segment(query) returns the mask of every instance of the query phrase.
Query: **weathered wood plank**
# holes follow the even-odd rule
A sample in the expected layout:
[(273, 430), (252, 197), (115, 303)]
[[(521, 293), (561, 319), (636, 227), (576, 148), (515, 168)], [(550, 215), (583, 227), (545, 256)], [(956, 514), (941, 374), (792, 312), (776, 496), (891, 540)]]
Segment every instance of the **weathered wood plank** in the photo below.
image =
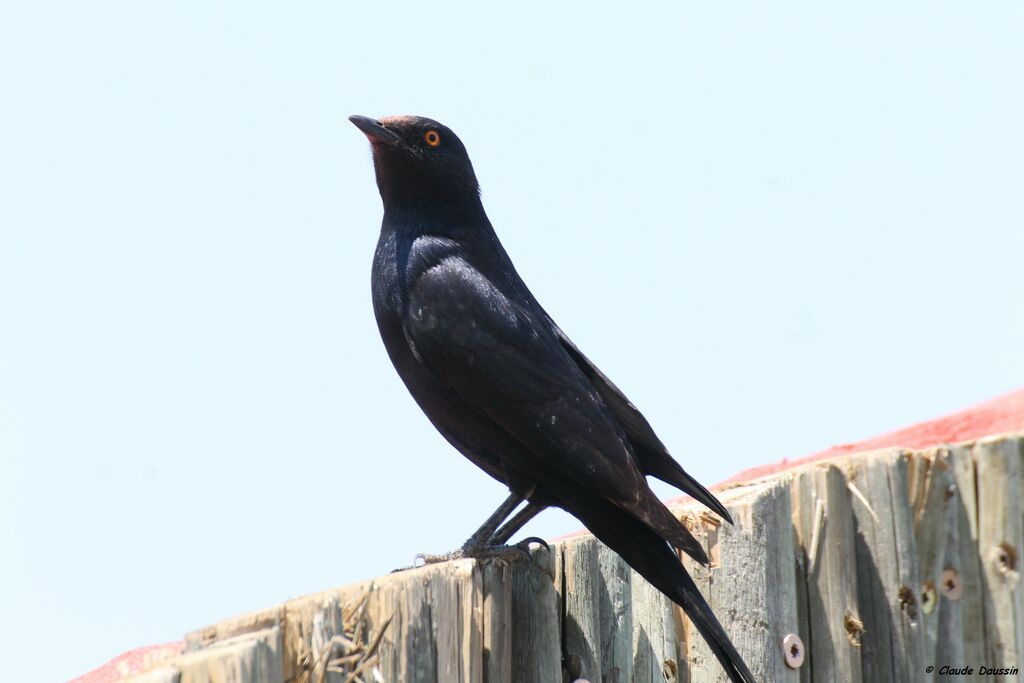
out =
[[(687, 558), (686, 564), (728, 634), (758, 680), (795, 683), (800, 680), (798, 671), (788, 668), (785, 663), (781, 644), (786, 635), (797, 631), (798, 619), (795, 594), (794, 547), (790, 497), (790, 477), (789, 473), (775, 478), (723, 492), (719, 496), (736, 521), (735, 527), (718, 521), (709, 514), (701, 514), (700, 528), (712, 565), (709, 572)], [(726, 683), (725, 673), (691, 625), (684, 634), (693, 683), (708, 681)]]
[[(938, 659), (939, 628), (942, 614), (939, 608), (941, 600), (942, 577), (953, 551), (949, 545), (951, 533), (955, 533), (956, 522), (956, 486), (951, 455), (948, 448), (941, 447), (911, 454), (908, 461), (908, 480), (910, 500), (913, 516), (919, 578), (917, 589), (925, 662), (934, 666)], [(950, 653), (943, 651), (941, 659), (946, 660)]]
[(614, 553), (590, 536), (565, 542), (561, 547), (562, 558), (560, 582), (563, 603), (564, 661), (569, 680), (580, 678), (593, 681), (648, 681), (659, 683), (679, 680), (680, 656), (674, 604), (628, 566)]
[(581, 678), (592, 681), (602, 681), (602, 651), (599, 592), (602, 581), (598, 564), (598, 542), (594, 537), (587, 536), (563, 542), (559, 550), (560, 555), (558, 585), (561, 594), (565, 665), (570, 680)]
[(879, 683), (933, 680), (925, 670), (924, 647), (917, 587), (920, 583), (913, 527), (913, 515), (909, 504), (908, 458), (899, 450), (886, 450), (852, 459), (847, 466), (847, 478), (855, 499), (852, 503), (855, 518), (858, 602), (864, 627), (862, 642), (862, 668), (864, 680)]
[(483, 603), (482, 577), (475, 563), (460, 563), (459, 571), (440, 575), (431, 587), (432, 614), (431, 618), (434, 643), (437, 654), (437, 667), (438, 679), (460, 683), (483, 683), (483, 631), (481, 621)]
[[(693, 534), (702, 544), (711, 564), (707, 567), (697, 563), (684, 554), (680, 554), (681, 560), (693, 579), (697, 587), (712, 607), (710, 591), (713, 571), (720, 565), (718, 538), (718, 526), (723, 523), (710, 516), (703, 516), (695, 512), (690, 512), (683, 518)], [(677, 620), (683, 625), (680, 633), (688, 671), (690, 675), (690, 683), (713, 683), (719, 680), (720, 665), (711, 650), (681, 608), (677, 608)], [(723, 625), (731, 636), (731, 632), (723, 620)], [(734, 517), (734, 511), (727, 505)], [(716, 555), (710, 554), (713, 548)]]
[[(1022, 609), (1020, 574), (1020, 553), (1024, 543), (1024, 532), (1022, 528), (1020, 492), (1021, 486), (1021, 442), (1000, 438), (980, 440), (974, 448), (978, 497), (978, 551), (981, 567), (986, 653), (984, 662), (989, 666), (1019, 666), (1024, 649), (1024, 613)], [(994, 678), (996, 680), (1018, 680), (1017, 675)]]
[[(977, 502), (973, 444), (950, 447), (948, 460), (954, 488), (949, 500), (951, 524), (947, 538), (947, 553), (939, 583), (939, 626), (936, 633), (936, 653), (933, 665), (940, 669), (944, 664), (959, 668), (963, 662), (985, 662), (984, 612), (982, 598), (981, 571), (977, 547)], [(944, 682), (967, 681), (963, 675), (955, 674), (936, 679)]]
[[(810, 618), (810, 587), (808, 583), (808, 570), (806, 553), (799, 548), (800, 538), (794, 538), (797, 555), (794, 562), (795, 599), (797, 612), (797, 628), (796, 633), (806, 635), (809, 639), (805, 643), (805, 649), (809, 649), (813, 646), (814, 636)], [(811, 661), (798, 668), (799, 679), (800, 683), (813, 683)], [(794, 534), (798, 533), (795, 508), (798, 504), (795, 500), (797, 493), (795, 487), (793, 491), (794, 519)]]
[(217, 642), (202, 650), (183, 655), (174, 659), (174, 665), (180, 672), (180, 683), (280, 683), (284, 680), (280, 629), (277, 627), (240, 635)]
[(270, 628), (281, 628), (285, 611), (287, 605), (279, 605), (272, 608), (248, 613), (223, 620), (217, 623), (186, 634), (184, 649), (186, 653), (204, 649), (220, 641), (240, 635), (264, 630)]
[(509, 563), (499, 562), (483, 563), (482, 572), (483, 602), (483, 614), (481, 620), (483, 631), (483, 683), (512, 683), (511, 655), (512, 645), (511, 611), (512, 605), (512, 571)]
[(153, 670), (123, 679), (122, 683), (180, 683), (181, 674), (177, 667), (171, 666), (165, 666)]
[[(484, 681), (507, 683), (509, 639), (505, 625), (509, 619), (508, 582), (507, 569), (471, 560), (459, 560), (388, 575), (377, 580), (291, 601), (286, 604), (285, 635), (287, 658), (295, 662), (289, 679), (304, 683), (318, 680), (328, 658), (350, 654), (354, 645), (334, 642), (335, 637), (344, 633), (360, 651), (379, 639), (375, 652), (377, 673), (384, 681), (413, 681), (446, 680), (477, 683)], [(485, 657), (487, 647), (497, 651), (498, 661)]]
[(602, 680), (611, 683), (624, 683), (633, 679), (633, 649), (632, 570), (618, 555), (602, 544), (597, 543), (597, 560), (599, 577), (598, 592), (598, 621), (600, 629)]
[(636, 572), (631, 570), (631, 604), (633, 631), (632, 636), (632, 681), (639, 683), (674, 683), (680, 680), (680, 661), (681, 657), (674, 603)]
[(511, 626), (511, 678), (517, 683), (547, 683), (560, 681), (562, 677), (561, 656), (561, 614), (559, 594), (555, 586), (555, 564), (557, 551), (549, 552), (541, 547), (532, 551), (532, 562), (519, 561), (512, 563)]
[(857, 583), (854, 533), (850, 494), (844, 473), (833, 465), (825, 464), (804, 468), (794, 473), (792, 488), (793, 508), (793, 521), (802, 554), (803, 585), (797, 585), (797, 591), (806, 594), (807, 621), (802, 633), (809, 656), (802, 666), (801, 680), (830, 681), (849, 683), (859, 683), (863, 680), (860, 653), (862, 626), (857, 603)]

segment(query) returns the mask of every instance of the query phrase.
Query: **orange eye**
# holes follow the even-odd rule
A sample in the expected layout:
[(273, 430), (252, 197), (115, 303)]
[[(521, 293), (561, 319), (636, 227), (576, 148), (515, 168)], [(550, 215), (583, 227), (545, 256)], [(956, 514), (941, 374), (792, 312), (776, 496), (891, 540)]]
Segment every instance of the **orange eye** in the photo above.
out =
[(440, 136), (436, 131), (430, 130), (425, 133), (424, 138), (427, 145), (432, 148), (435, 148), (439, 146), (441, 141)]

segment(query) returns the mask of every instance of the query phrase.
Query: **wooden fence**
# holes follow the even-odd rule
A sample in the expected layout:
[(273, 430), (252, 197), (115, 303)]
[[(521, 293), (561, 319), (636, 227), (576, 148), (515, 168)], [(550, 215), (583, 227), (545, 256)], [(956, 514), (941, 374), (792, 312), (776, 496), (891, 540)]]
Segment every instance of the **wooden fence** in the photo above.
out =
[[(1019, 555), (1023, 546), (1024, 432), (922, 451), (882, 450), (813, 463), (718, 492), (737, 523), (730, 527), (691, 503), (676, 508), (679, 515), (705, 545), (712, 568), (685, 563), (759, 681), (771, 682), (1016, 681), (1024, 642), (1024, 617), (1019, 578)], [(351, 683), (355, 681), (549, 683), (578, 680), (619, 682), (726, 681), (719, 665), (683, 613), (592, 537), (580, 536), (534, 552), (531, 561), (457, 561), (403, 572), (293, 600), (271, 609), (228, 620), (188, 635), (184, 650), (130, 680), (139, 683)], [(1008, 673), (984, 673), (983, 667), (1009, 669)]]

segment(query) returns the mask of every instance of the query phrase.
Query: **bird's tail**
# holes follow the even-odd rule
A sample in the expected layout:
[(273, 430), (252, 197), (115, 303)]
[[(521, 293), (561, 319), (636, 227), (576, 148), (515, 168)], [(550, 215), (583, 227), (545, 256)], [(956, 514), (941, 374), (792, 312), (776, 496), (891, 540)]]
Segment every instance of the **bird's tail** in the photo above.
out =
[(731, 515), (722, 503), (705, 487), (690, 475), (664, 450), (658, 451), (644, 445), (640, 445), (635, 448), (644, 472), (674, 486), (703, 504), (731, 524), (733, 523)]
[(694, 582), (668, 544), (643, 523), (613, 504), (596, 496), (587, 495), (577, 490), (570, 494), (575, 500), (566, 502), (565, 508), (576, 517), (600, 540), (619, 555), (635, 570), (656, 588), (681, 607), (705, 640), (733, 683), (756, 683), (755, 679)]

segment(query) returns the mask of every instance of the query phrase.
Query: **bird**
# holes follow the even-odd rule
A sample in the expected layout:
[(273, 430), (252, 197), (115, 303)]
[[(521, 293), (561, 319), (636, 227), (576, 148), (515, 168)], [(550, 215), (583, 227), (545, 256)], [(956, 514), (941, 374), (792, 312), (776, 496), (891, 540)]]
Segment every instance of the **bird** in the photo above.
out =
[(648, 474), (675, 486), (732, 524), (729, 513), (719, 500), (680, 466), (633, 403), (568, 337), (535, 298), (517, 272), (484, 211), (478, 180), (465, 145), (448, 126), (422, 116), (368, 117), (356, 114), (348, 118), (370, 141), (376, 179), (384, 214), (372, 264), (371, 289), (375, 318), (386, 352), (412, 397), (443, 437), (460, 453), (510, 490), (509, 496), (454, 555), (475, 558), (499, 551), (520, 528), (541, 511), (553, 505), (573, 515), (598, 539), (686, 612), (734, 683), (752, 683), (755, 679), (673, 549), (679, 549), (706, 566), (709, 562), (703, 547), (648, 486)]

